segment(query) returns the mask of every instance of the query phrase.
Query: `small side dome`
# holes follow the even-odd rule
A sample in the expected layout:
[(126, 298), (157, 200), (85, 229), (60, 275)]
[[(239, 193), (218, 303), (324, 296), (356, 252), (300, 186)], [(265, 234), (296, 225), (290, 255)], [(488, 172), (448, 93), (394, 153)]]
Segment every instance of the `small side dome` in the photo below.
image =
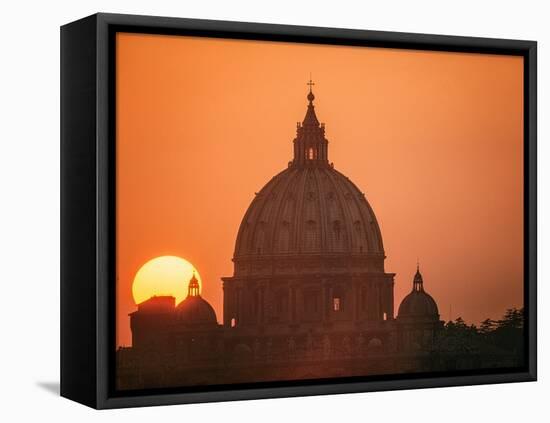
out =
[(200, 296), (198, 281), (194, 273), (188, 286), (188, 296), (183, 301), (179, 303), (176, 309), (177, 319), (180, 324), (195, 326), (195, 325), (206, 326), (217, 326), (217, 318), (214, 310), (210, 304)]
[(425, 292), (415, 292), (413, 291), (404, 298), (399, 307), (398, 314), (398, 318), (421, 318), (428, 317), (438, 319), (439, 317), (438, 308), (436, 302), (430, 295)]
[(439, 314), (437, 305), (435, 301), (423, 288), (423, 279), (418, 267), (414, 277), (413, 284), (413, 290), (404, 298), (399, 307), (397, 319), (410, 319), (433, 320), (439, 320)]
[(210, 304), (200, 296), (189, 296), (177, 306), (177, 315), (178, 321), (187, 325), (196, 325), (217, 326), (217, 318), (214, 310)]

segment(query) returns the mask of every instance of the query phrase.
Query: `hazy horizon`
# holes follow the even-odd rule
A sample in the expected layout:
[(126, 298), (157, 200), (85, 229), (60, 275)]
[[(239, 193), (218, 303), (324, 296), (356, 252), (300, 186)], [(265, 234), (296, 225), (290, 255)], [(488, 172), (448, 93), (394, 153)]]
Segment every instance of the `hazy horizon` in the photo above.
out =
[(395, 314), (402, 298), (410, 292), (418, 258), (426, 291), (436, 299), (442, 320), (459, 317), (476, 324), (486, 318), (500, 319), (506, 308), (523, 307), (523, 58), (508, 56), (267, 42), (118, 33), (117, 44), (117, 345), (131, 345), (128, 313), (135, 310), (131, 289), (133, 276), (146, 261), (162, 255), (175, 255), (190, 261), (202, 275), (202, 295), (215, 308), (219, 323), (223, 319), (221, 277), (233, 275), (232, 257), (236, 234), (246, 209), (257, 192), (291, 160), (296, 123), (305, 117), (309, 74), (313, 74), (316, 112), (320, 121), (326, 123), (330, 161), (365, 193), (380, 225), (386, 256), (385, 271), (395, 274)]

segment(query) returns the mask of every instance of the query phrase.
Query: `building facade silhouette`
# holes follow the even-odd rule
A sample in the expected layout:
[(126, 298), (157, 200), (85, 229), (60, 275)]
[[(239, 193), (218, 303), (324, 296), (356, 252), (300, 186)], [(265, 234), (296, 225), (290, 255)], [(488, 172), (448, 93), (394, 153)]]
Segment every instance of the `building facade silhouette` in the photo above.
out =
[(311, 80), (305, 119), (298, 123), (292, 158), (287, 168), (276, 175), (256, 194), (242, 220), (235, 243), (233, 276), (223, 277), (223, 322), (219, 325), (213, 308), (200, 295), (200, 288), (195, 277), (190, 280), (188, 297), (176, 306), (174, 297), (154, 297), (138, 305), (138, 309), (130, 315), (132, 347), (117, 350), (117, 388), (127, 389), (356, 376), (430, 370), (429, 353), (442, 326), (436, 302), (424, 289), (423, 278), (417, 266), (412, 289), (394, 316), (394, 274), (386, 272), (384, 262), (386, 257), (381, 233), (376, 217), (363, 192), (329, 161), (329, 142), (325, 136), (325, 127), (316, 117)]

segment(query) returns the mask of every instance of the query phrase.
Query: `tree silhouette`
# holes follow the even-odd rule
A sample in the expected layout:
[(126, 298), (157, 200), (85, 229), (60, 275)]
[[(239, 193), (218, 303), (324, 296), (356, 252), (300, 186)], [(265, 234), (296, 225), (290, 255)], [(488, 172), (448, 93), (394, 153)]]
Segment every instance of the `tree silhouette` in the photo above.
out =
[(515, 308), (511, 308), (506, 310), (504, 317), (500, 320), (496, 322), (496, 328), (492, 331), (493, 343), (501, 348), (518, 352), (523, 352), (524, 340), (524, 333), (523, 329), (524, 325), (524, 312), (523, 308), (519, 309)]
[(493, 320), (488, 318), (483, 321), (482, 321), (478, 330), (481, 335), (488, 336), (496, 327), (496, 322)]
[(439, 335), (432, 354), (440, 360), (452, 357), (457, 360), (461, 357), (476, 357), (477, 363), (481, 362), (493, 366), (497, 366), (502, 362), (502, 366), (507, 366), (511, 362), (518, 364), (523, 363), (524, 351), (524, 309), (511, 308), (506, 310), (503, 317), (499, 320), (495, 320), (488, 318), (481, 322), (480, 326), (469, 325), (460, 317), (446, 323)]

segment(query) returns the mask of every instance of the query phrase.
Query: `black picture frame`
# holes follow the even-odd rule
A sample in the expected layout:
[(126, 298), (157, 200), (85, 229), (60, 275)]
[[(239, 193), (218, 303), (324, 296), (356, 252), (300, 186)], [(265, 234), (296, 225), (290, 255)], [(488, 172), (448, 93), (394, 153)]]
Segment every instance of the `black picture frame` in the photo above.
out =
[[(61, 395), (95, 409), (328, 394), (529, 381), (537, 380), (537, 290), (536, 257), (537, 218), (536, 213), (537, 43), (528, 41), (295, 26), (126, 15), (98, 13), (61, 27)], [(428, 50), (519, 55), (524, 57), (524, 198), (525, 340), (527, 362), (525, 368), (427, 374), (395, 375), (307, 381), (247, 384), (178, 389), (148, 390), (126, 393), (116, 392), (113, 384), (115, 344), (114, 318), (115, 276), (115, 143), (114, 36), (118, 31), (161, 34), (206, 36), (210, 37)]]

